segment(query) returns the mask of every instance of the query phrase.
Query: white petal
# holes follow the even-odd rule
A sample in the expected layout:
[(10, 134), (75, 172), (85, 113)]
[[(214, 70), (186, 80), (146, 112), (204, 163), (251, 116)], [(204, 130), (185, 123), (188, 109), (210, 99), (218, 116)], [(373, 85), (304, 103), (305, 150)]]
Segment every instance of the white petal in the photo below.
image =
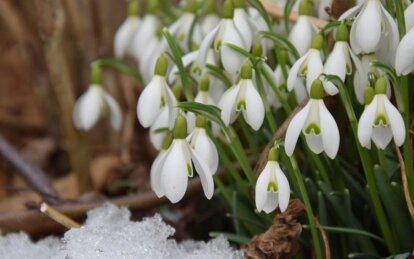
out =
[(217, 14), (207, 14), (203, 19), (201, 23), (201, 29), (203, 36), (204, 37), (208, 35), (220, 22), (220, 19)]
[(151, 125), (150, 132), (150, 140), (154, 147), (158, 150), (160, 150), (165, 136), (165, 132), (154, 132), (159, 129), (164, 128), (168, 128), (169, 126), (169, 112), (167, 107), (164, 107), (152, 126)]
[(333, 160), (336, 156), (339, 148), (340, 140), (339, 130), (335, 120), (331, 114), (327, 109), (325, 105), (321, 99), (319, 108), (320, 116), (320, 126), (323, 145), (325, 151), (328, 156)]
[(243, 113), (244, 117), (246, 121), (254, 130), (259, 130), (262, 125), (265, 117), (264, 106), (263, 102), (259, 94), (255, 88), (252, 82), (246, 86), (246, 97), (245, 95), (246, 103), (246, 108), (245, 113)]
[(197, 136), (194, 147), (191, 145), (193, 148), (193, 152), (195, 152), (202, 161), (205, 161), (208, 166), (209, 166), (210, 170), (213, 174), (215, 174), (218, 168), (218, 153), (216, 148), (214, 144), (210, 138), (209, 138), (204, 129), (201, 129), (200, 133)]
[(398, 75), (406, 75), (414, 71), (414, 26), (403, 38), (398, 46), (396, 54), (395, 67), (396, 71)]
[(348, 47), (349, 49), (349, 53), (354, 66), (355, 66), (354, 70), (354, 81), (353, 79), (354, 87), (355, 94), (357, 98), (357, 99), (360, 104), (364, 104), (364, 92), (368, 82), (368, 71), (365, 71), (362, 63), (360, 59), (354, 54), (352, 50)]
[(292, 156), (294, 150), (298, 139), (306, 121), (311, 105), (312, 101), (309, 101), (305, 107), (299, 112), (296, 114), (290, 123), (288, 127), (286, 132), (285, 143), (285, 149), (286, 153), (288, 156)]
[(375, 96), (371, 103), (367, 106), (365, 108), (362, 114), (358, 123), (358, 138), (362, 146), (367, 147), (367, 146), (370, 142), (372, 135), (373, 124), (375, 119), (377, 107), (378, 98)]
[(301, 15), (298, 19), (296, 23), (293, 27), (289, 34), (289, 41), (294, 45), (298, 52), (300, 56), (303, 56), (310, 49), (313, 37), (316, 35), (317, 31), (313, 24), (311, 23), (310, 18), (309, 16)]
[(236, 27), (239, 31), (243, 39), (244, 45), (244, 47), (249, 50), (253, 43), (254, 37), (254, 31), (251, 25), (251, 22), (249, 22), (250, 18), (247, 14), (245, 10), (242, 8), (238, 8), (234, 10), (234, 15), (233, 20)]
[(355, 16), (360, 10), (362, 7), (362, 5), (357, 5), (349, 9), (341, 15), (339, 19), (337, 20), (343, 21), (341, 20), (348, 19)]
[(137, 113), (138, 119), (142, 126), (145, 128), (149, 127), (153, 125), (157, 117), (161, 111), (161, 89), (166, 85), (165, 78), (160, 76), (155, 75), (151, 81), (144, 89), (139, 98), (137, 105)]
[(110, 115), (110, 119), (111, 125), (114, 130), (118, 131), (121, 129), (122, 123), (122, 112), (120, 107), (118, 103), (112, 96), (105, 92), (103, 96), (109, 109)]
[(103, 103), (103, 89), (99, 86), (91, 86), (79, 101), (80, 101), (76, 109), (79, 114), (78, 118), (78, 122), (81, 127), (80, 128), (84, 130), (88, 130), (92, 128), (96, 123), (100, 117), (102, 107)]
[[(347, 43), (343, 42), (336, 42), (333, 50), (327, 59), (324, 66), (324, 73), (328, 75), (336, 75), (344, 82), (347, 72), (347, 68), (346, 55), (348, 55), (347, 51), (348, 51)], [(334, 84), (329, 81), (324, 82), (324, 87), (326, 92), (331, 95), (337, 94), (338, 90)]]
[(143, 54), (147, 51), (147, 47), (151, 39), (151, 38), (156, 37), (156, 32), (159, 25), (159, 21), (157, 17), (152, 14), (148, 14), (144, 16), (144, 17), (141, 21), (141, 23), (136, 32), (133, 41), (132, 46), (135, 58), (140, 61), (142, 62), (142, 58)]
[(257, 180), (255, 188), (255, 199), (256, 207), (259, 212), (262, 211), (266, 203), (268, 197), (267, 194), (267, 190), (270, 179), (270, 173), (271, 167), (272, 167), (270, 162), (268, 162), (263, 170), (260, 174)]
[(205, 67), (207, 56), (209, 50), (219, 30), (222, 25), (220, 24), (219, 24), (207, 35), (206, 35), (201, 43), (199, 50), (198, 62), (197, 63), (203, 68)]
[(406, 27), (408, 31), (409, 30), (413, 27), (414, 27), (414, 3), (410, 3), (412, 4), (406, 9), (404, 13), (406, 23)]
[(231, 48), (226, 45), (228, 43), (232, 44), (241, 48), (245, 48), (244, 43), (242, 37), (232, 21), (231, 20), (226, 22), (225, 26), (225, 30), (223, 35), (221, 48), (220, 53), (221, 61), (226, 71), (230, 73), (233, 78), (235, 78), (245, 58), (240, 54)]
[(227, 90), (223, 95), (218, 105), (221, 110), (221, 118), (223, 121), (225, 125), (229, 125), (235, 119), (236, 111), (236, 103), (240, 87), (238, 86), (233, 86)]
[(385, 127), (379, 126), (373, 128), (372, 136), (372, 140), (378, 148), (384, 150), (387, 146), (391, 140), (393, 135), (392, 136), (392, 131), (390, 127)]
[(316, 154), (320, 154), (324, 150), (322, 136), (320, 135), (316, 135), (312, 133), (310, 134), (305, 135), (306, 141), (311, 151), (315, 153)]
[(290, 92), (293, 89), (297, 81), (299, 80), (298, 77), (299, 72), (302, 66), (306, 60), (308, 54), (306, 54), (303, 56), (298, 60), (297, 60), (291, 68), (288, 75), (287, 86), (287, 88)]
[(400, 146), (404, 143), (406, 131), (404, 122), (400, 112), (396, 109), (394, 105), (386, 98), (384, 98), (385, 103), (385, 108), (389, 121), (390, 127), (391, 127), (394, 138), (395, 143), (399, 146)]
[(395, 60), (395, 56), (397, 47), (399, 42), (399, 34), (397, 25), (393, 18), (384, 7), (381, 6), (381, 10), (383, 19), (382, 31), (383, 31), (379, 46), (375, 54), (380, 62), (387, 64), (393, 64)]
[[(323, 72), (323, 65), (321, 57), (321, 54), (319, 50), (311, 49), (309, 52), (308, 64), (307, 65), (306, 84), (308, 92), (310, 93), (310, 89), (312, 84)], [(338, 90), (337, 90), (335, 86), (334, 89), (336, 89), (336, 93), (333, 89), (329, 89), (332, 95), (336, 94)]]
[(381, 36), (381, 23), (382, 25), (381, 7), (379, 1), (375, 0), (367, 0), (364, 6), (360, 13), (355, 20), (351, 29), (351, 35), (350, 40), (352, 48), (356, 54), (363, 53), (368, 53), (375, 52), (378, 46)]
[(161, 198), (164, 194), (161, 178), (161, 172), (162, 166), (164, 162), (167, 152), (168, 151), (162, 150), (155, 159), (152, 164), (150, 174), (150, 182), (152, 190), (156, 193), (157, 197)]
[[(188, 53), (182, 57), (182, 62), (184, 66), (185, 67), (186, 67), (195, 61), (199, 55), (199, 50), (198, 50)], [(170, 83), (173, 82), (175, 77), (177, 77), (178, 71), (178, 67), (175, 65), (171, 70), (168, 77), (168, 80)]]
[(174, 140), (164, 160), (161, 171), (161, 181), (165, 196), (173, 203), (180, 201), (184, 196), (188, 183), (188, 166), (192, 166), (187, 164), (187, 156), (186, 158), (183, 142), (182, 140)]
[(214, 188), (213, 173), (205, 161), (200, 157), (199, 157), (197, 153), (191, 151), (191, 157), (194, 164), (194, 166), (200, 178), (201, 183), (202, 185), (205, 196), (209, 199), (211, 199), (214, 193)]
[(115, 56), (118, 58), (122, 58), (127, 54), (131, 54), (129, 49), (133, 40), (134, 34), (138, 27), (139, 23), (139, 19), (136, 17), (128, 17), (119, 28), (115, 34), (114, 45)]
[(285, 175), (281, 169), (279, 164), (277, 162), (276, 169), (276, 175), (278, 190), (278, 197), (279, 205), (281, 212), (284, 212), (287, 208), (289, 203), (290, 195), (290, 188), (289, 183)]

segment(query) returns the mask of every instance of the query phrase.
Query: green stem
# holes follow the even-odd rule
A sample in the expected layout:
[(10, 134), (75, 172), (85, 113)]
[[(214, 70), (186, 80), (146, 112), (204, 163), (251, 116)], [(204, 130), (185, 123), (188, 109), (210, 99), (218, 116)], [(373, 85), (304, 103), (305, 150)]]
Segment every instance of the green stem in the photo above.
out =
[(278, 87), (273, 80), (270, 74), (263, 68), (261, 68), (260, 71), (264, 76), (266, 80), (270, 85), (276, 94), (278, 99), (280, 100), (284, 109), (287, 114), (290, 114), (292, 110), (292, 109), (287, 101), (287, 100), (283, 95)]
[(248, 144), (249, 145), (255, 159), (258, 160), (260, 153), (258, 149), (257, 143), (255, 141), (251, 132), (250, 131), (249, 127), (245, 121), (244, 118), (240, 118), (239, 121), (240, 126), (244, 136)]
[(323, 258), (323, 256), (321, 248), (320, 238), (318, 232), (315, 221), (314, 219), (315, 219), (310, 201), (304, 182), (301, 173), (300, 173), (296, 159), (292, 156), (290, 159), (293, 168), (295, 179), (298, 184), (299, 190), (303, 199), (306, 210), (307, 217), (309, 222), (312, 238), (312, 240), (314, 247), (316, 258), (321, 259)]
[[(347, 91), (342, 83), (338, 84), (341, 99), (347, 113), (349, 119), (355, 140), (356, 144), (361, 160), (367, 182), (368, 183), (370, 196), (373, 203), (374, 209), (378, 218), (378, 223), (390, 253), (394, 254), (396, 252), (396, 248), (392, 237), (391, 230), (386, 217), (384, 210), (381, 203), (379, 194), (375, 180), (374, 176), (373, 165), (371, 158), (366, 150), (360, 144), (357, 135), (357, 129), (358, 125), (357, 120), (355, 113), (353, 109), (351, 100)], [(351, 87), (348, 89), (352, 89)]]

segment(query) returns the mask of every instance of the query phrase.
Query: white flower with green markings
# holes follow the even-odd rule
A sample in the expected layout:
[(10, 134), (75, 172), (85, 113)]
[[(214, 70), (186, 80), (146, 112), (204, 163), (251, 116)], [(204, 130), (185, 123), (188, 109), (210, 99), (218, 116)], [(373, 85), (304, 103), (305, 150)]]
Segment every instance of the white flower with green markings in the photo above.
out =
[(224, 123), (228, 125), (236, 120), (236, 119), (241, 111), (245, 120), (254, 130), (258, 130), (263, 124), (265, 114), (263, 102), (252, 80), (252, 68), (248, 61), (242, 66), (240, 74), (240, 80), (237, 85), (231, 87), (224, 93), (218, 105), (221, 109), (221, 117)]
[(134, 56), (135, 52), (133, 43), (134, 41), (134, 37), (139, 29), (140, 25), (139, 10), (139, 5), (138, 1), (134, 0), (129, 3), (128, 10), (128, 16), (127, 18), (118, 29), (115, 34), (114, 43), (114, 52), (116, 58), (122, 58), (128, 55)]
[(395, 68), (398, 75), (406, 75), (410, 73), (414, 73), (414, 27), (410, 29), (410, 30), (402, 39), (397, 49), (395, 64)]
[(302, 110), (296, 114), (290, 123), (287, 130), (285, 140), (285, 151), (288, 156), (292, 156), (301, 131), (305, 135), (306, 141), (309, 147), (314, 153), (319, 154), (324, 151), (332, 160), (336, 157), (339, 147), (340, 139), (339, 130), (335, 120), (326, 107), (323, 101), (324, 92), (322, 82), (317, 78), (311, 86), (310, 100)]
[(289, 203), (290, 195), (290, 188), (289, 183), (278, 162), (279, 157), (278, 150), (274, 147), (270, 149), (268, 156), (268, 161), (265, 167), (259, 176), (256, 183), (255, 192), (255, 199), (256, 207), (259, 212), (263, 211), (269, 213), (274, 211), (278, 206), (283, 213), (287, 208)]
[(183, 198), (188, 184), (188, 177), (192, 177), (195, 169), (199, 175), (203, 190), (205, 195), (208, 199), (212, 198), (214, 191), (213, 172), (210, 167), (197, 152), (194, 151), (186, 139), (187, 135), (187, 121), (184, 116), (180, 115), (175, 120), (173, 135), (174, 138), (168, 149), (162, 154), (153, 166), (151, 173), (151, 186), (158, 196), (166, 196), (172, 203), (176, 203)]
[(364, 111), (361, 116), (358, 125), (358, 137), (359, 141), (363, 147), (371, 148), (371, 139), (379, 149), (385, 149), (393, 138), (396, 145), (401, 146), (405, 140), (406, 131), (403, 119), (401, 114), (395, 106), (391, 103), (386, 94), (387, 83), (384, 77), (380, 77), (376, 82), (375, 89), (375, 93), (371, 88), (367, 88), (365, 99), (366, 105)]

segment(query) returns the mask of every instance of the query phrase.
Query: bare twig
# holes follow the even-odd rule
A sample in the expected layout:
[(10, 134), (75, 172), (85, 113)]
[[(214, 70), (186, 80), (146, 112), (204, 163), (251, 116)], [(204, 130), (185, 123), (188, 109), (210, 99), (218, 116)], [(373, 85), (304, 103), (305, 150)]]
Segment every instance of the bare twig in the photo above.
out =
[(325, 252), (325, 259), (329, 259), (331, 258), (330, 251), (329, 239), (328, 238), (326, 232), (320, 224), (319, 220), (316, 217), (315, 219), (316, 225), (319, 230), (324, 242)]
[(400, 165), (400, 169), (403, 186), (404, 194), (407, 206), (408, 209), (412, 219), (414, 220), (414, 209), (412, 201), (410, 197), (407, 180), (406, 170), (405, 167), (405, 163), (401, 153), (397, 145), (395, 145), (395, 149), (398, 159)]
[[(273, 16), (281, 18), (284, 17), (284, 11), (282, 7), (275, 3), (269, 0), (261, 0), (261, 2), (268, 13)], [(324, 20), (318, 18), (312, 17), (311, 20), (312, 23), (319, 28), (321, 28), (325, 27), (328, 22)], [(289, 18), (290, 21), (295, 22), (298, 20), (299, 16), (297, 12), (291, 12)]]
[(43, 202), (40, 207), (40, 211), (58, 223), (64, 226), (69, 229), (72, 228), (80, 228), (80, 224), (74, 221), (68, 217), (61, 213), (55, 209), (49, 206), (47, 203)]
[(29, 186), (30, 186), (46, 200), (50, 203), (54, 204), (60, 200), (58, 194), (51, 184), (45, 173), (38, 167), (30, 163), (21, 157), (19, 153), (0, 135), (0, 157), (2, 157), (23, 177)]

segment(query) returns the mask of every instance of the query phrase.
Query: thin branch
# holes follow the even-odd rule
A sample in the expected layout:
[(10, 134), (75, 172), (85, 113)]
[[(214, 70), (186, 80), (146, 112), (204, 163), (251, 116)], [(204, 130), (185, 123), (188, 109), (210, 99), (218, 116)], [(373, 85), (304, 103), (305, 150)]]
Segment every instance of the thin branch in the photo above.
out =
[(72, 228), (80, 228), (81, 225), (70, 218), (61, 213), (55, 209), (49, 206), (47, 203), (43, 202), (40, 207), (40, 211), (58, 223), (64, 226), (69, 229)]
[[(281, 18), (284, 17), (284, 10), (282, 7), (275, 3), (269, 0), (261, 0), (261, 2), (268, 13), (273, 16)], [(312, 17), (311, 18), (311, 22), (320, 29), (324, 27), (329, 23), (326, 21), (318, 18)], [(292, 11), (289, 16), (289, 20), (293, 22), (297, 21), (299, 17), (298, 13)]]
[(34, 189), (42, 198), (50, 203), (54, 204), (60, 201), (58, 194), (52, 185), (45, 173), (38, 167), (30, 163), (21, 157), (21, 156), (0, 134), (0, 157), (3, 157), (6, 162), (12, 167), (25, 179), (26, 183)]
[(328, 238), (326, 232), (321, 225), (318, 219), (316, 217), (315, 219), (316, 225), (319, 230), (324, 242), (325, 252), (325, 259), (329, 259), (331, 258), (330, 251), (329, 239)]
[(397, 145), (395, 145), (395, 149), (398, 159), (400, 165), (400, 169), (403, 186), (404, 194), (407, 206), (408, 209), (411, 217), (414, 221), (414, 209), (412, 201), (410, 195), (408, 187), (406, 171), (405, 167), (405, 163), (401, 153)]

